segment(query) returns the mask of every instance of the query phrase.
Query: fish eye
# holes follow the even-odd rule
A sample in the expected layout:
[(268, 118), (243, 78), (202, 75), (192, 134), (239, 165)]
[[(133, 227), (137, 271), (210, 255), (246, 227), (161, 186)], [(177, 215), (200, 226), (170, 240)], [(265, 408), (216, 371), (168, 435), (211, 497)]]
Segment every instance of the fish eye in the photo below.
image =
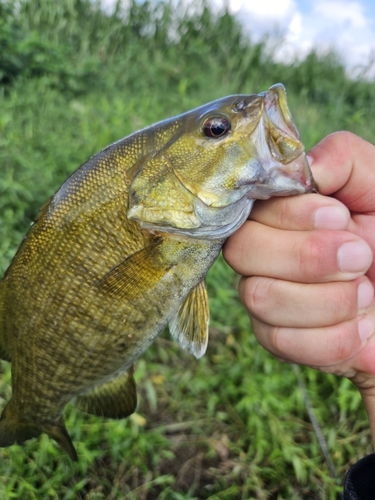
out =
[(202, 129), (204, 133), (207, 137), (216, 139), (224, 137), (229, 132), (231, 128), (231, 124), (226, 118), (222, 117), (214, 117), (206, 120), (203, 124)]

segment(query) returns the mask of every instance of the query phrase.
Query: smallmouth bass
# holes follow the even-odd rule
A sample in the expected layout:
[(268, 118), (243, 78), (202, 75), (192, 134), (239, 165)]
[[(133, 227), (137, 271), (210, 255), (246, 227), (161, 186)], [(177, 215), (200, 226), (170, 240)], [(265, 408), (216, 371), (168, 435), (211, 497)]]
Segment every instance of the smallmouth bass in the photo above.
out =
[(78, 408), (89, 413), (110, 418), (125, 418), (135, 411), (137, 403), (133, 363), (145, 351), (168, 323), (173, 337), (199, 359), (207, 347), (209, 315), (205, 275), (217, 257), (226, 238), (239, 228), (248, 218), (255, 199), (301, 194), (312, 191), (314, 183), (299, 136), (287, 104), (284, 86), (278, 84), (259, 94), (229, 96), (144, 129), (114, 143), (91, 158), (69, 177), (41, 210), (0, 283), (0, 357), (12, 362), (12, 397), (0, 417), (0, 447), (23, 442), (44, 432), (52, 438), (76, 461), (77, 453), (64, 424), (63, 409), (72, 398)]

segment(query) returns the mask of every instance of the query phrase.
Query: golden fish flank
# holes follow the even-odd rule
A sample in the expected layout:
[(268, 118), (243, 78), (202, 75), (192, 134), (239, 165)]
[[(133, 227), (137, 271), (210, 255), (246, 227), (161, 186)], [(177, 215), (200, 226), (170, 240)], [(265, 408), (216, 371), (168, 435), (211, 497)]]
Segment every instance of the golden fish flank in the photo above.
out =
[(12, 362), (13, 394), (0, 419), (0, 447), (20, 443), (43, 432), (54, 438), (75, 461), (77, 454), (64, 424), (63, 408), (73, 397), (78, 408), (90, 413), (111, 418), (123, 418), (135, 411), (136, 391), (133, 376), (133, 363), (149, 346), (168, 323), (173, 337), (198, 358), (204, 354), (208, 338), (209, 311), (204, 278), (219, 253), (225, 239), (245, 222), (256, 199), (305, 193), (311, 190), (313, 182), (300, 139), (287, 105), (284, 87), (279, 84), (260, 94), (230, 96), (144, 129), (111, 145), (93, 157), (70, 176), (57, 192), (43, 207), (0, 284), (0, 357)]

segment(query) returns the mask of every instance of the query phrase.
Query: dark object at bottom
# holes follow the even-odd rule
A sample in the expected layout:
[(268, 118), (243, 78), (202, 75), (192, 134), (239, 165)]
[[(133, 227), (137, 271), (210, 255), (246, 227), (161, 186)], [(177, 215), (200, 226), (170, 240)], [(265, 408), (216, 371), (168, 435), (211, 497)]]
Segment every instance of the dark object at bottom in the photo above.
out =
[(361, 459), (350, 468), (346, 476), (344, 488), (344, 500), (375, 500), (375, 452)]

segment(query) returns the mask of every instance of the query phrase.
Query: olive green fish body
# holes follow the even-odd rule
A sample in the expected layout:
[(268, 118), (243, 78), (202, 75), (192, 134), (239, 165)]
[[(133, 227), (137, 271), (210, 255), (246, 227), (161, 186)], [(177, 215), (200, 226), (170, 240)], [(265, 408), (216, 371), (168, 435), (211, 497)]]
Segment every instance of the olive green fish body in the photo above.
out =
[(48, 432), (75, 460), (77, 455), (64, 425), (62, 414), (65, 405), (74, 398), (78, 407), (90, 413), (122, 419), (136, 409), (136, 395), (132, 364), (150, 345), (168, 323), (172, 334), (184, 348), (191, 350), (198, 357), (203, 355), (207, 344), (209, 315), (204, 277), (219, 253), (223, 243), (247, 218), (255, 198), (302, 193), (310, 190), (312, 181), (298, 136), (287, 107), (283, 88), (277, 86), (268, 92), (254, 96), (231, 96), (140, 131), (110, 146), (93, 157), (72, 175), (43, 207), (0, 284), (0, 357), (12, 361), (12, 380), (13, 394), (0, 419), (0, 447)]
[[(88, 176), (72, 177), (43, 209), (17, 254), (4, 280), (6, 290), (5, 315), (6, 349), (12, 359), (12, 376), (13, 388), (12, 407), (22, 422), (53, 424), (60, 418), (65, 404), (75, 396), (79, 395), (125, 371), (132, 363), (152, 342), (156, 336), (167, 324), (188, 292), (200, 282), (220, 251), (222, 242), (190, 241), (173, 237), (164, 239), (155, 232), (139, 229), (139, 223), (126, 219), (128, 182), (125, 168), (114, 173), (111, 165), (118, 165), (116, 158), (121, 156), (116, 151), (87, 169)], [(150, 249), (141, 256), (142, 283), (134, 283), (139, 268), (134, 269), (134, 277), (130, 272), (128, 288), (124, 290), (106, 290), (104, 277), (121, 262), (145, 249)], [(129, 288), (134, 288), (128, 300)]]

